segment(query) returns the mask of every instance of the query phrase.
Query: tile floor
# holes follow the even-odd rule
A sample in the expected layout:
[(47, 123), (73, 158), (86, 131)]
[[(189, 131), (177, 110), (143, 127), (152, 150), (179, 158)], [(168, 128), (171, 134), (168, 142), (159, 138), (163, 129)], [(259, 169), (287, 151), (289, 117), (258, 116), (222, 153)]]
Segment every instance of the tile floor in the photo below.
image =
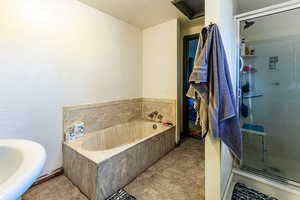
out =
[[(177, 148), (172, 151), (148, 169), (129, 184), (124, 189), (137, 198), (137, 200), (204, 200), (204, 146), (200, 141), (190, 138), (188, 138)], [(65, 176), (59, 176), (45, 183), (39, 185), (32, 188), (23, 196), (23, 200), (88, 200)]]
[(88, 200), (88, 198), (83, 195), (79, 190), (79, 189), (72, 184), (66, 177), (62, 175), (52, 179), (42, 184), (35, 186), (32, 188), (24, 195), (23, 196), (22, 200)]

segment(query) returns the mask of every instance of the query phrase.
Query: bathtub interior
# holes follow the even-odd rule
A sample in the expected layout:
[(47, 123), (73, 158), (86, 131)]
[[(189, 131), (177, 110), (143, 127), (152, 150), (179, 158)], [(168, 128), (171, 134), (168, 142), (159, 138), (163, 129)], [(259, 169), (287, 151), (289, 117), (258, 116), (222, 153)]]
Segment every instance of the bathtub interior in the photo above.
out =
[(168, 128), (158, 123), (147, 121), (138, 120), (132, 122), (121, 124), (108, 128), (96, 133), (90, 134), (90, 137), (86, 137), (82, 142), (81, 148), (88, 151), (101, 151), (108, 150), (125, 145), (131, 143), (141, 140), (158, 132), (164, 131)]

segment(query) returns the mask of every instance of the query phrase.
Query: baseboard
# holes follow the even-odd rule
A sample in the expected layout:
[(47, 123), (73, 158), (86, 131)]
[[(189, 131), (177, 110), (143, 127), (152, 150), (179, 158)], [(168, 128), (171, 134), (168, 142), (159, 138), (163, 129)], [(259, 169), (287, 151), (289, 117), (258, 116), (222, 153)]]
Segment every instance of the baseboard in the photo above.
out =
[(53, 171), (52, 172), (39, 177), (33, 184), (32, 187), (43, 183), (55, 177), (62, 175), (64, 173), (63, 168), (62, 166), (61, 168), (59, 168)]

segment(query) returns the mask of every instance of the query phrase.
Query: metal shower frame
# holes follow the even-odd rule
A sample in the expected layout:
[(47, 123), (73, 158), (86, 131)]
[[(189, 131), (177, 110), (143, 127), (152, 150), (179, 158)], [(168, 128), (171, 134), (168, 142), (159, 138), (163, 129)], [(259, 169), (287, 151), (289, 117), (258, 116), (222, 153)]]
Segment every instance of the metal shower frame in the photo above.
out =
[[(256, 18), (272, 15), (293, 10), (298, 9), (300, 8), (300, 0), (294, 0), (283, 3), (259, 9), (245, 13), (239, 14), (234, 17), (236, 33), (235, 50), (235, 57), (236, 63), (235, 67), (236, 85), (237, 110), (239, 111), (239, 101), (241, 92), (239, 87), (240, 79), (239, 75), (240, 65), (240, 53), (239, 49), (240, 45), (240, 23), (245, 20), (252, 20)], [(246, 172), (252, 173), (263, 176), (264, 177), (268, 179), (278, 181), (292, 185), (297, 187), (300, 188), (300, 183), (290, 180), (286, 178), (271, 176), (254, 169), (245, 169)]]

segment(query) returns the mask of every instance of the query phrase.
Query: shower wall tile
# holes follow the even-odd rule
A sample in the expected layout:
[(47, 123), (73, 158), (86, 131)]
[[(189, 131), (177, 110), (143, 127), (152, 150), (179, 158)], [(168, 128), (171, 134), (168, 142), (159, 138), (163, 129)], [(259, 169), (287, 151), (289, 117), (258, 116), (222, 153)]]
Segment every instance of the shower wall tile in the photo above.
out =
[(176, 100), (168, 99), (159, 99), (147, 98), (143, 98), (142, 109), (142, 115), (143, 119), (149, 119), (148, 115), (152, 112), (157, 111), (161, 114), (163, 115), (163, 117), (162, 121), (169, 121), (175, 124), (176, 124)]
[(73, 106), (63, 107), (63, 117), (64, 121), (63, 122), (64, 130), (70, 126), (75, 122), (79, 121), (83, 121), (85, 124), (87, 133), (97, 131), (122, 123), (128, 122), (132, 120), (141, 119), (142, 99), (138, 98), (136, 99), (122, 100), (103, 103), (92, 104)]

